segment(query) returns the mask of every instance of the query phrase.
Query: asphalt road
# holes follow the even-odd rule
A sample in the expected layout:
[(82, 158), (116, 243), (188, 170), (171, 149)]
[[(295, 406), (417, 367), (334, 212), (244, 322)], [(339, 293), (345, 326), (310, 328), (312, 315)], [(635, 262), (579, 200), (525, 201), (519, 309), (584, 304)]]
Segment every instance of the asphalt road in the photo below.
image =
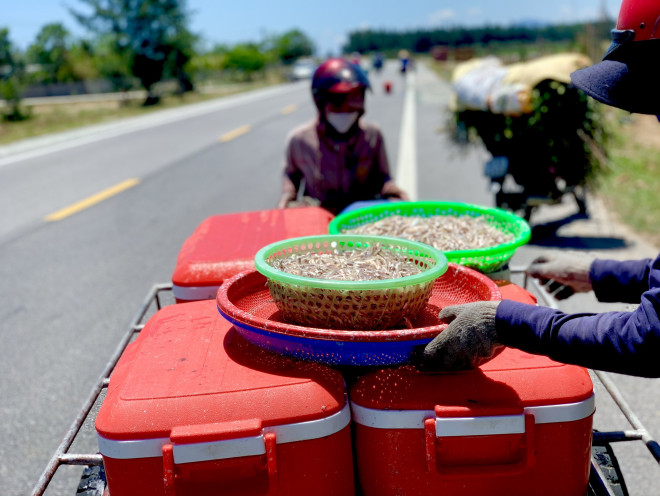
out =
[[(181, 244), (206, 217), (217, 214), (273, 208), (279, 196), (280, 176), (285, 137), (291, 129), (315, 115), (307, 81), (285, 85), (171, 111), (0, 148), (0, 330), (2, 341), (0, 356), (0, 495), (28, 495), (151, 285), (157, 282), (169, 282)], [(373, 92), (368, 95), (366, 118), (379, 123), (384, 133), (391, 163), (402, 184), (410, 184), (417, 199), (450, 200), (493, 205), (481, 171), (486, 152), (480, 149), (459, 150), (444, 133), (449, 87), (421, 65), (410, 85), (390, 65), (383, 74), (372, 75)], [(540, 212), (533, 220), (541, 226), (532, 244), (520, 250), (512, 262), (521, 266), (543, 251), (560, 247), (604, 251), (621, 257), (646, 250), (626, 234), (617, 231), (599, 215), (584, 220), (571, 217), (574, 207), (570, 203)], [(625, 395), (651, 432), (660, 433), (658, 381), (614, 376)], [(624, 448), (621, 459), (633, 495), (656, 494), (659, 469), (642, 448)], [(629, 428), (597, 384), (598, 404), (595, 427), (605, 430)], [(80, 469), (73, 468), (55, 480), (47, 494), (73, 495)], [(569, 311), (599, 308), (589, 295), (566, 304)], [(391, 95), (382, 91), (385, 78), (394, 82)], [(406, 106), (407, 99), (413, 103), (412, 117)]]

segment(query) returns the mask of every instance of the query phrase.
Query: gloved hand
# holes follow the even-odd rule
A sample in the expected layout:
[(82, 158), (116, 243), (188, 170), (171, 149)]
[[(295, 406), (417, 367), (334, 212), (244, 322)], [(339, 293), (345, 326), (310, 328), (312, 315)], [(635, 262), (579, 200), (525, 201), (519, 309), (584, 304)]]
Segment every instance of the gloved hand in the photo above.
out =
[(593, 289), (589, 274), (591, 265), (594, 260), (591, 256), (580, 253), (568, 253), (558, 252), (542, 256), (534, 260), (526, 270), (527, 274), (540, 280), (548, 292), (553, 293), (554, 297), (560, 300), (567, 298), (577, 292), (587, 292)]
[(495, 326), (495, 314), (500, 301), (484, 301), (446, 307), (439, 313), (439, 318), (449, 322), (449, 326), (439, 333), (425, 348), (420, 357), (416, 360), (421, 368), (436, 370), (460, 370), (474, 368), (488, 361), (501, 352), (504, 346), (499, 343)]

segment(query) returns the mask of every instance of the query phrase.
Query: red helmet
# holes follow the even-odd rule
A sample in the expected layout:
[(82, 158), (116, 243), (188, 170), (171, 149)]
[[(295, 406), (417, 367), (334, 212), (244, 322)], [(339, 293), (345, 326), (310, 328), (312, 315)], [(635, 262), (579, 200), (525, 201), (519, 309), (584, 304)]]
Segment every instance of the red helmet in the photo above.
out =
[(593, 66), (579, 70), (570, 75), (574, 85), (600, 102), (635, 113), (660, 115), (660, 93), (657, 89), (657, 75), (656, 62), (660, 57), (660, 2), (656, 0), (623, 0), (621, 6), (616, 28), (612, 30), (612, 42), (601, 62)]
[(605, 55), (604, 58), (608, 58), (614, 51), (623, 47), (628, 43), (632, 41), (644, 41), (660, 39), (660, 6), (656, 0), (623, 0), (620, 10), (617, 23), (616, 28), (612, 30), (612, 37), (613, 41)]
[(360, 90), (364, 93), (370, 86), (369, 81), (364, 71), (358, 66), (342, 58), (331, 58), (322, 63), (315, 72), (312, 81), (312, 94), (316, 105), (319, 110), (322, 110), (327, 102), (331, 99), (333, 95), (345, 95), (355, 90)]
[(660, 34), (658, 14), (660, 10), (657, 0), (623, 0), (619, 14), (616, 29), (621, 31), (630, 30), (635, 33), (635, 41), (640, 41), (660, 38)]

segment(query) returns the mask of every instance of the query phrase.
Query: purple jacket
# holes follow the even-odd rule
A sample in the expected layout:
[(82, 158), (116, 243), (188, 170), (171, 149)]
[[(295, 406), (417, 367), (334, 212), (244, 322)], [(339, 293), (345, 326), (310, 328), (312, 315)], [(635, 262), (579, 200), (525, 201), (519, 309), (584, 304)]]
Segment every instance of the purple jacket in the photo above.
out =
[(575, 364), (594, 369), (647, 377), (660, 377), (660, 255), (654, 260), (649, 259), (636, 261), (595, 260), (591, 266), (590, 276), (596, 296), (600, 301), (613, 302), (640, 303), (639, 307), (633, 312), (618, 312), (566, 314), (546, 307), (537, 307), (506, 300), (499, 305), (496, 316), (496, 327), (498, 335), (504, 344), (532, 353), (546, 355), (559, 362)]

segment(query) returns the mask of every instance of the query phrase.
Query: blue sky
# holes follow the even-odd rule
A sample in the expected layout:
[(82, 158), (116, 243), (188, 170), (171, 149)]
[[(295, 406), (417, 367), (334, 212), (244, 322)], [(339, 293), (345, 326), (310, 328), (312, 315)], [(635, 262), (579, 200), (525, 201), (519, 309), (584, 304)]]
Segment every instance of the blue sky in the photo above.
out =
[[(555, 22), (567, 22), (597, 19), (603, 7), (615, 19), (621, 0), (446, 0), (442, 1), (404, 0), (332, 0), (328, 1), (310, 0), (186, 0), (191, 16), (191, 28), (205, 40), (208, 46), (218, 43), (232, 44), (245, 41), (258, 41), (268, 34), (280, 34), (294, 28), (302, 29), (315, 43), (319, 54), (337, 53), (348, 32), (365, 28), (402, 30), (460, 25), (474, 26), (488, 23), (505, 25), (521, 20), (533, 20)], [(84, 4), (76, 0), (0, 0), (0, 27), (9, 27), (11, 41), (23, 49), (31, 43), (42, 26), (52, 22), (61, 22), (77, 37), (85, 34), (69, 13), (67, 7), (84, 8)]]

